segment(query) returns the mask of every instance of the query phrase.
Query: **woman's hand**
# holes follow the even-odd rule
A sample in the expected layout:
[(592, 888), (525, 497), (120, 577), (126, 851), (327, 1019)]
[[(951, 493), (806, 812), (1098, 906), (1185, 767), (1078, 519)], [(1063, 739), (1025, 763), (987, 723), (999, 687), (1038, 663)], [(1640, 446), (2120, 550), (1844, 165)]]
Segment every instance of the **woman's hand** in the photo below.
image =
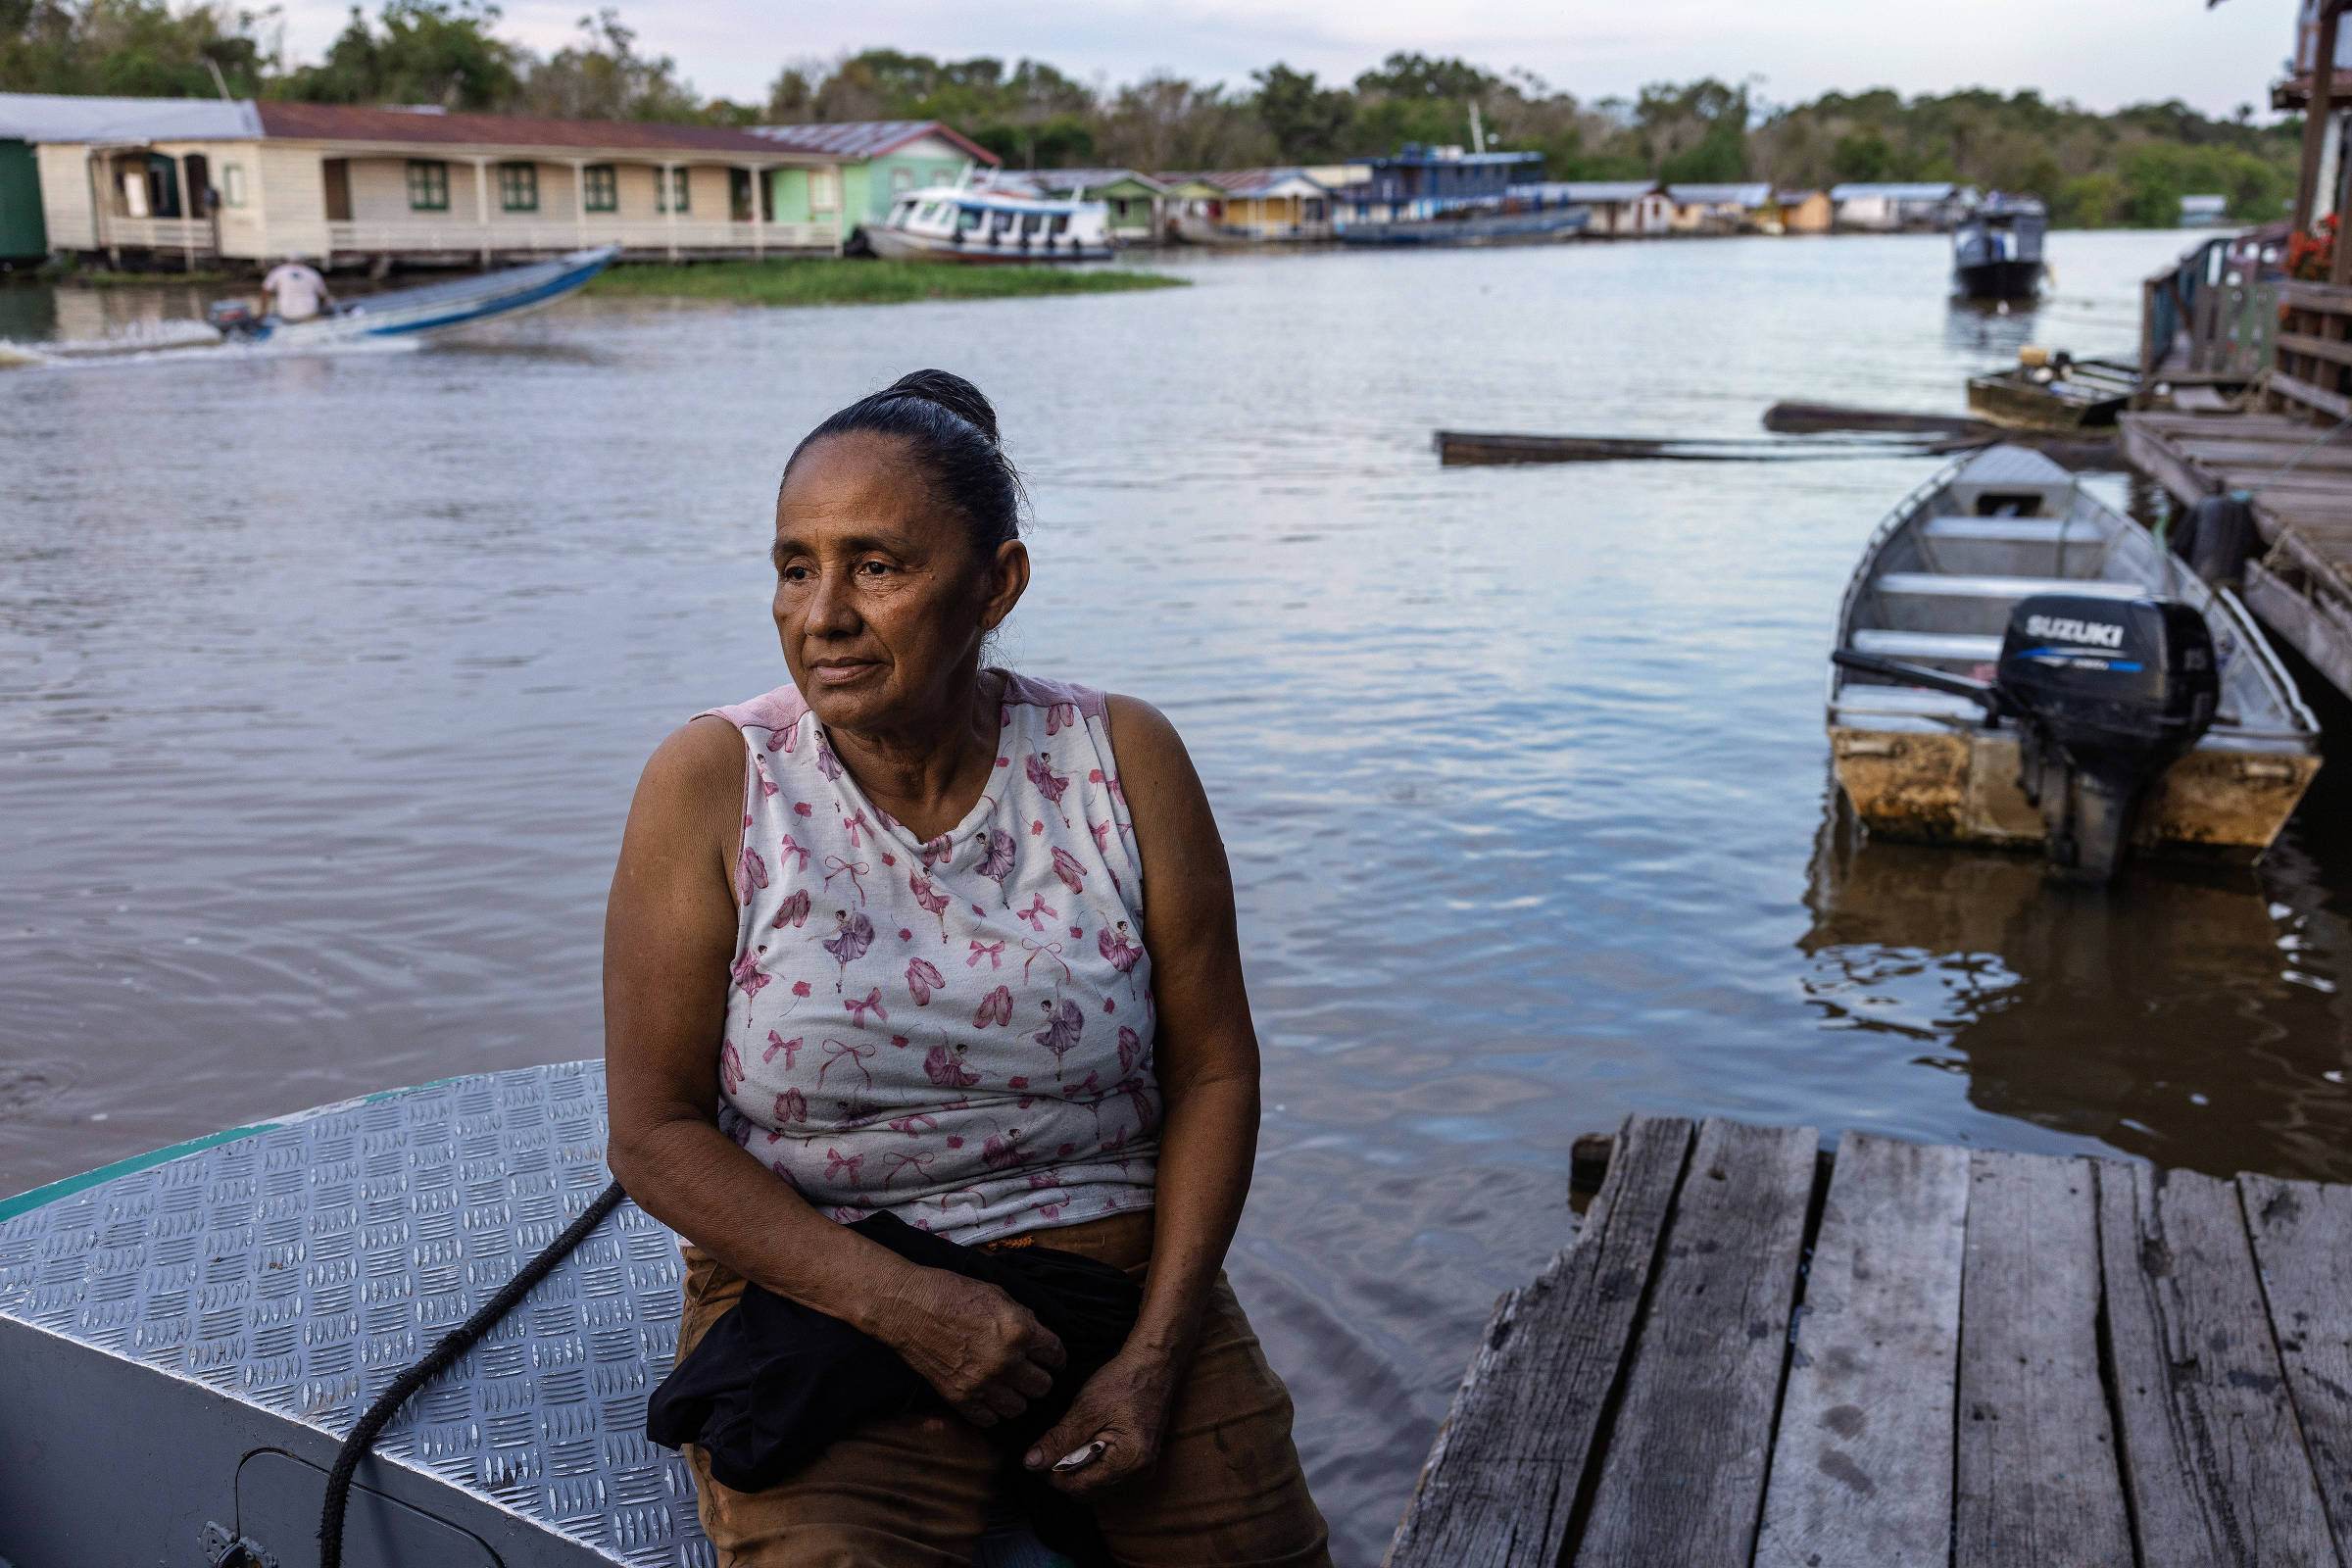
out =
[[(1074, 1496), (1085, 1496), (1146, 1473), (1156, 1461), (1179, 1371), (1168, 1355), (1131, 1347), (1104, 1364), (1084, 1386), (1066, 1416), (1023, 1457), (1025, 1468), (1044, 1473), (1054, 1487)], [(1104, 1445), (1099, 1456), (1063, 1474), (1051, 1469), (1056, 1461), (1099, 1442)]]
[(1067, 1363), (1063, 1345), (1035, 1316), (997, 1287), (944, 1270), (915, 1266), (892, 1289), (876, 1332), (965, 1419), (984, 1428), (1017, 1415), (1053, 1388), (1054, 1374)]

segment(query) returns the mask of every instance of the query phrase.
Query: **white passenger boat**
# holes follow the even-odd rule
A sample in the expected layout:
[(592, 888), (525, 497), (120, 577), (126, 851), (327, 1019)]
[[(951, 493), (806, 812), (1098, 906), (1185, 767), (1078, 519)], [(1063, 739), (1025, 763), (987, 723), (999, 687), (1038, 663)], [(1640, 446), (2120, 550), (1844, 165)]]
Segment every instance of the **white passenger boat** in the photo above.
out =
[[(150, 1563), (243, 1568), (315, 1564), (326, 1483), (345, 1436), (379, 1395), (596, 1203), (608, 1183), (603, 1064), (581, 1061), (441, 1081), (257, 1123), (114, 1164), (0, 1202), (0, 1558), (19, 1567)], [(686, 1461), (645, 1437), (646, 1400), (674, 1358), (683, 1269), (674, 1234), (622, 1200), (474, 1347), (399, 1407), (356, 1471), (343, 1536), (344, 1568), (713, 1568)], [(991, 1527), (977, 1568), (1045, 1568), (1059, 1561), (1012, 1520)]]
[[(2051, 835), (2071, 800), (2093, 816), (2114, 807), (2127, 847), (2204, 850), (2250, 860), (2269, 847), (2320, 767), (2319, 728), (2262, 632), (2231, 591), (2207, 584), (2140, 525), (2097, 500), (2056, 464), (2027, 448), (1997, 447), (1955, 463), (1909, 496), (1873, 535), (1842, 600), (1828, 685), (1827, 721), (1838, 782), (1871, 832), (1895, 839), (2051, 848), (2060, 864), (2074, 863)], [(2078, 774), (2135, 764), (2148, 772), (2102, 803), (2077, 790)]]
[(900, 196), (881, 224), (868, 224), (863, 231), (874, 252), (883, 258), (948, 262), (971, 265), (1106, 261), (1113, 256), (1106, 202), (1049, 198), (970, 186), (934, 186)]

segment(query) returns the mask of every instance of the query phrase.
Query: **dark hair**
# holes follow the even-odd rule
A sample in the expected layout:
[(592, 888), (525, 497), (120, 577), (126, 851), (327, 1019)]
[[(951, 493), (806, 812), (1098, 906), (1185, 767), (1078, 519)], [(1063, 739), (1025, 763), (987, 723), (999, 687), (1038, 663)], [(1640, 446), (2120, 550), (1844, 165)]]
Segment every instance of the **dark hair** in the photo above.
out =
[(984, 561), (1019, 533), (1019, 515), (1023, 493), (1019, 475), (1001, 448), (995, 411), (980, 390), (967, 379), (940, 369), (920, 369), (835, 413), (804, 438), (784, 467), (785, 479), (812, 443), (857, 431), (892, 436), (906, 442), (936, 499), (963, 517), (973, 548)]

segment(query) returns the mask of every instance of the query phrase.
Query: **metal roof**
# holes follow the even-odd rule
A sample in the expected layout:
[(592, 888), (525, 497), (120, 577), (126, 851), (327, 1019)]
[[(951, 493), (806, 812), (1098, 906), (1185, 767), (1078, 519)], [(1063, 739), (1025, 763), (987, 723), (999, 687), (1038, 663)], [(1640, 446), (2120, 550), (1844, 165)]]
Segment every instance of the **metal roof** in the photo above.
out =
[(1671, 184), (1665, 187), (1668, 195), (1679, 204), (1716, 205), (1733, 204), (1748, 207), (1762, 206), (1771, 198), (1771, 187), (1768, 182), (1750, 183), (1700, 183)]
[(926, 135), (937, 135), (960, 148), (971, 158), (995, 167), (1002, 159), (939, 121), (892, 121), (888, 122), (824, 122), (748, 127), (749, 133), (798, 151), (827, 154), (858, 161), (878, 158)]
[(1041, 189), (1057, 192), (1093, 190), (1125, 181), (1133, 181), (1155, 193), (1163, 193), (1167, 185), (1152, 176), (1128, 169), (1072, 169), (1022, 172), (1020, 177)]
[(257, 106), (264, 134), (272, 139), (471, 145), (489, 147), (643, 150), (773, 156), (779, 149), (762, 139), (733, 128), (470, 114), (421, 113), (396, 109), (266, 101)]
[(264, 131), (253, 102), (213, 99), (180, 99), (0, 93), (0, 138), (61, 143), (170, 140), (258, 139)]
[(1643, 179), (1613, 181), (1576, 181), (1546, 182), (1544, 188), (1548, 192), (1556, 189), (1567, 200), (1592, 203), (1613, 203), (1631, 202), (1660, 189), (1658, 181)]
[(1857, 199), (1885, 199), (1902, 201), (1940, 201), (1953, 196), (1956, 186), (1951, 182), (1852, 182), (1832, 186), (1829, 193), (1833, 200), (1840, 202)]
[[(1327, 188), (1303, 173), (1298, 168), (1281, 168), (1208, 172), (1197, 176), (1222, 189), (1230, 196), (1248, 198), (1286, 194), (1318, 195), (1327, 193)], [(1294, 181), (1302, 189), (1285, 190)]]

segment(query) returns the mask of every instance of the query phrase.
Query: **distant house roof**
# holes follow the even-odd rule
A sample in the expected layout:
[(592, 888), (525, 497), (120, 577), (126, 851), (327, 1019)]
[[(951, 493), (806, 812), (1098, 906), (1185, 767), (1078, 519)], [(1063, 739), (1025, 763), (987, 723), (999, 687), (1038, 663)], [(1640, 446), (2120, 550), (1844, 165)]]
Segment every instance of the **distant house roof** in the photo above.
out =
[(1259, 198), (1290, 195), (1316, 196), (1327, 194), (1327, 188), (1296, 168), (1276, 168), (1209, 172), (1198, 176), (1236, 198)]
[(1714, 206), (1731, 205), (1751, 208), (1763, 206), (1772, 197), (1769, 183), (1698, 183), (1671, 184), (1666, 187), (1667, 194), (1678, 204)]
[(1128, 169), (1079, 169), (1025, 172), (1021, 177), (1041, 190), (1055, 193), (1093, 191), (1131, 182), (1153, 194), (1163, 193), (1167, 186), (1152, 176)]
[(1801, 204), (1825, 193), (1815, 188), (1792, 188), (1781, 190), (1775, 193), (1774, 201), (1785, 206)]
[(826, 154), (857, 161), (876, 159), (927, 135), (936, 135), (959, 147), (972, 159), (995, 167), (1002, 159), (940, 121), (891, 121), (885, 122), (826, 122), (748, 127), (750, 133), (797, 151)]
[(561, 149), (605, 149), (774, 155), (779, 149), (760, 138), (733, 128), (470, 114), (423, 113), (400, 109), (266, 101), (256, 105), (265, 135), (273, 139), (442, 144)]
[(1833, 186), (1829, 193), (1834, 201), (1844, 202), (1859, 199), (1876, 199), (1899, 201), (1944, 201), (1954, 194), (1956, 186), (1951, 182), (1850, 182)]
[(36, 142), (88, 142), (258, 139), (264, 132), (254, 102), (242, 101), (27, 94), (0, 94), (0, 138)]
[(1614, 181), (1567, 181), (1544, 185), (1545, 191), (1558, 190), (1566, 200), (1587, 203), (1625, 203), (1635, 201), (1660, 189), (1656, 180), (1638, 179)]

